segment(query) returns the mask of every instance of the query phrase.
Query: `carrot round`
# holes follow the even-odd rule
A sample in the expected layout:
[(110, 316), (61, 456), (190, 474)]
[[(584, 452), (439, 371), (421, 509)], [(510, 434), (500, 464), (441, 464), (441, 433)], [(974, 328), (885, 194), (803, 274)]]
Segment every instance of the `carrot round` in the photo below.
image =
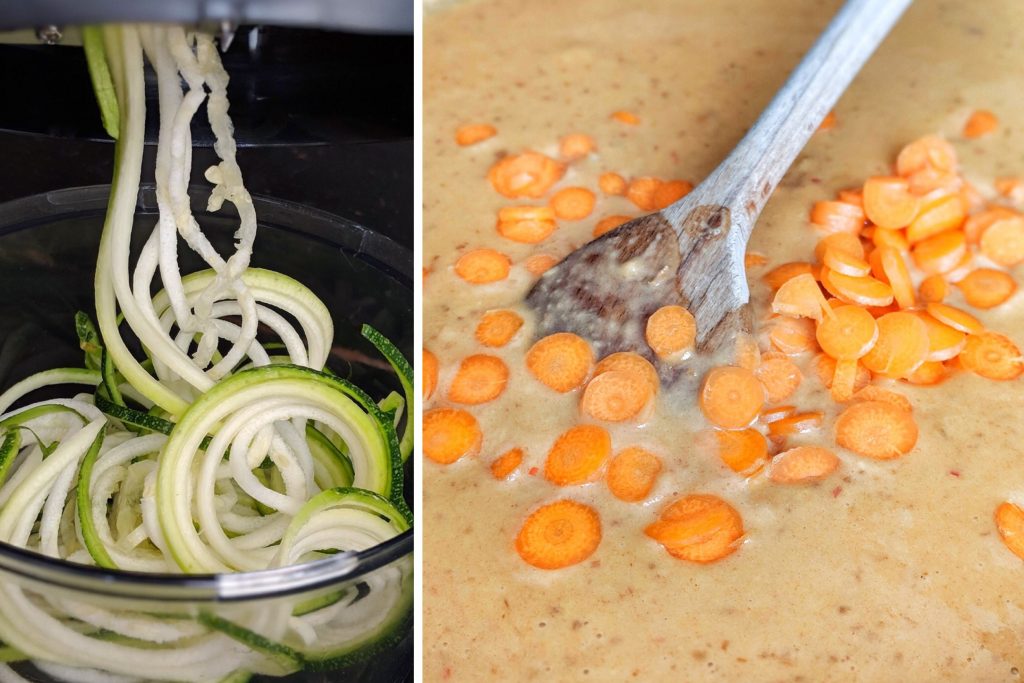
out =
[(656, 369), (647, 359), (634, 352), (616, 352), (604, 358), (595, 366), (593, 374), (594, 377), (609, 371), (620, 371), (641, 379), (649, 385), (651, 396), (656, 395), (660, 388), (660, 381)]
[(682, 180), (670, 180), (662, 183), (655, 189), (652, 200), (655, 209), (660, 210), (669, 206), (685, 196), (693, 189), (693, 184), (688, 181)]
[(621, 195), (625, 194), (628, 185), (625, 179), (619, 174), (612, 172), (605, 172), (599, 178), (598, 185), (602, 192), (609, 195)]
[(735, 472), (747, 477), (753, 476), (762, 469), (767, 458), (768, 444), (763, 434), (755, 429), (748, 428), (740, 430), (715, 430), (714, 435), (717, 453), (722, 462)]
[(593, 152), (596, 148), (596, 144), (591, 136), (585, 134), (578, 133), (568, 135), (562, 138), (560, 142), (559, 149), (560, 156), (565, 159), (572, 160), (578, 159), (586, 156)]
[(778, 355), (763, 359), (755, 371), (756, 376), (764, 387), (766, 399), (769, 403), (775, 403), (786, 399), (796, 392), (802, 382), (803, 376), (799, 368), (794, 362), (784, 355)]
[(764, 275), (763, 279), (772, 289), (777, 290), (786, 282), (795, 277), (801, 274), (808, 273), (812, 273), (812, 267), (810, 263), (802, 262), (783, 263)]
[(980, 321), (964, 311), (948, 305), (940, 303), (929, 303), (926, 307), (927, 313), (943, 324), (965, 333), (970, 334), (976, 334), (982, 332), (984, 328)]
[(805, 433), (819, 428), (823, 421), (823, 413), (816, 411), (810, 411), (811, 412), (797, 413), (771, 422), (768, 426), (768, 432), (770, 437), (784, 437), (792, 435)]
[(918, 242), (913, 246), (912, 255), (915, 263), (924, 273), (946, 273), (956, 267), (963, 257), (966, 251), (966, 240), (962, 231), (958, 230), (948, 230)]
[(886, 306), (894, 301), (893, 291), (890, 285), (871, 276), (853, 277), (836, 272), (827, 267), (822, 267), (820, 275), (822, 284), (829, 293), (847, 303), (875, 307)]
[(587, 384), (580, 400), (580, 411), (596, 420), (612, 422), (622, 422), (638, 417), (653, 397), (649, 382), (643, 377), (619, 370), (609, 370), (593, 377)]
[(879, 256), (880, 264), (885, 277), (893, 292), (894, 299), (900, 308), (909, 308), (915, 305), (915, 296), (913, 284), (909, 271), (902, 255), (898, 250), (890, 247), (880, 247), (875, 251)]
[(908, 226), (915, 218), (919, 209), (919, 201), (909, 190), (908, 182), (904, 178), (890, 177), (871, 177), (864, 183), (863, 192), (864, 212), (871, 222), (883, 228), (896, 229)]
[(518, 155), (508, 155), (499, 160), (488, 172), (488, 178), (496, 191), (509, 198), (518, 198), (523, 197), (540, 198), (561, 178), (565, 171), (565, 165), (538, 152), (528, 151)]
[(1008, 502), (1004, 502), (997, 507), (994, 517), (997, 530), (1002, 541), (1009, 550), (1022, 559), (1024, 559), (1024, 511), (1018, 505)]
[(930, 169), (947, 172), (956, 171), (957, 161), (955, 150), (949, 142), (936, 135), (929, 135), (914, 141), (905, 146), (898, 154), (896, 165), (897, 173), (901, 176), (908, 176), (921, 170)]
[(912, 404), (906, 396), (884, 388), (873, 385), (868, 385), (856, 392), (853, 397), (853, 401), (876, 401), (890, 403), (904, 411), (909, 413), (913, 412)]
[(696, 323), (694, 317), (684, 308), (675, 304), (658, 308), (647, 320), (645, 331), (645, 339), (652, 350), (660, 359), (673, 359), (687, 351), (692, 349), (696, 336)]
[(868, 353), (877, 341), (879, 332), (877, 322), (864, 308), (853, 305), (841, 305), (832, 310), (833, 316), (825, 317), (817, 327), (816, 338), (823, 351), (835, 359), (858, 359)]
[(662, 469), (662, 462), (657, 456), (643, 448), (634, 446), (624, 449), (610, 461), (606, 477), (608, 488), (615, 497), (626, 502), (640, 502), (648, 497)]
[(958, 194), (948, 194), (927, 202), (907, 228), (906, 237), (909, 243), (913, 244), (937, 234), (960, 227), (965, 220), (965, 210)]
[(781, 317), (771, 322), (769, 333), (769, 338), (773, 346), (780, 351), (788, 355), (794, 355), (816, 348), (814, 323), (810, 319)]
[(825, 478), (836, 470), (840, 463), (839, 458), (831, 451), (825, 448), (810, 446), (799, 446), (783, 452), (773, 458), (768, 475), (771, 480), (777, 483), (788, 484), (800, 484), (817, 482)]
[(768, 425), (774, 422), (788, 417), (796, 412), (796, 407), (788, 404), (766, 408), (760, 412), (758, 422), (763, 425)]
[(423, 453), (429, 459), (440, 464), (451, 464), (463, 457), (473, 457), (479, 452), (482, 440), (482, 433), (476, 419), (464, 409), (436, 408), (424, 413), (422, 430), (423, 440)]
[(553, 256), (546, 254), (536, 254), (526, 259), (524, 265), (528, 272), (536, 276), (540, 276), (552, 267), (558, 263), (558, 259)]
[(998, 119), (995, 114), (987, 110), (976, 110), (971, 113), (966, 122), (963, 129), (963, 136), (970, 139), (978, 138), (996, 131), (998, 127)]
[(456, 131), (455, 138), (457, 144), (461, 146), (467, 146), (476, 144), (492, 137), (497, 134), (497, 130), (494, 126), (487, 124), (468, 124), (459, 127)]
[(655, 194), (662, 183), (660, 179), (652, 177), (638, 177), (630, 181), (626, 191), (626, 197), (640, 209), (646, 211), (654, 211), (657, 207), (655, 199)]
[(596, 202), (596, 196), (591, 190), (581, 187), (567, 187), (556, 192), (552, 197), (549, 204), (558, 218), (571, 221), (582, 220), (591, 214)]
[(826, 250), (823, 259), (823, 264), (835, 272), (854, 277), (861, 277), (869, 275), (871, 271), (871, 267), (868, 262), (844, 251), (830, 248)]
[(894, 459), (912, 450), (917, 441), (918, 429), (913, 417), (904, 410), (889, 402), (875, 401), (866, 401), (853, 404), (840, 415), (836, 422), (836, 440), (839, 445), (863, 456), (880, 460)]
[(545, 478), (555, 484), (561, 486), (581, 484), (589, 481), (606, 462), (611, 452), (611, 440), (607, 430), (595, 425), (577, 425), (560, 435), (548, 453), (544, 469)]
[(935, 385), (945, 380), (949, 374), (949, 370), (943, 362), (937, 361), (926, 361), (905, 378), (908, 383), (915, 385)]
[(455, 271), (458, 276), (470, 284), (486, 284), (499, 281), (508, 277), (511, 266), (511, 260), (505, 254), (489, 248), (478, 248), (465, 253), (458, 260), (455, 265)]
[(523, 452), (521, 448), (512, 448), (494, 460), (490, 466), (492, 476), (497, 479), (508, 479), (522, 463), (523, 457)]
[(493, 310), (485, 313), (475, 331), (475, 337), (480, 344), (489, 347), (502, 347), (509, 343), (523, 325), (523, 318), (515, 312), (510, 310)]
[(600, 518), (597, 512), (589, 506), (570, 500), (560, 500), (537, 509), (526, 519), (517, 536), (515, 546), (518, 553), (525, 562), (539, 569), (551, 570), (560, 569), (580, 563), (592, 555), (600, 544), (602, 535)]
[(592, 235), (595, 239), (610, 231), (631, 220), (632, 217), (624, 215), (611, 215), (603, 218), (596, 223)]
[(1013, 277), (1006, 272), (989, 268), (979, 268), (972, 271), (956, 284), (967, 303), (977, 308), (986, 309), (995, 307), (1005, 302), (1016, 292), (1017, 285)]
[(927, 359), (929, 352), (929, 340), (927, 327), (920, 317), (911, 312), (893, 312), (882, 316), (876, 320), (879, 332), (877, 342), (866, 355), (861, 358), (861, 362), (872, 372), (895, 378), (904, 377), (912, 372)]
[(778, 289), (772, 301), (772, 311), (779, 314), (797, 317), (804, 317), (820, 320), (828, 309), (828, 305), (817, 282), (811, 274), (803, 273), (788, 280)]
[(965, 347), (958, 357), (964, 368), (986, 378), (996, 380), (1011, 380), (1017, 378), (1024, 370), (1024, 360), (1018, 347), (1006, 336), (990, 331), (968, 336)]
[(562, 393), (571, 391), (583, 385), (590, 373), (594, 360), (592, 350), (585, 340), (572, 333), (557, 333), (541, 339), (532, 346), (526, 356), (526, 366), (533, 376), (548, 387)]
[(728, 429), (741, 429), (747, 427), (757, 416), (763, 406), (765, 399), (765, 390), (754, 373), (743, 368), (728, 366), (722, 366), (711, 370), (705, 378), (699, 397), (700, 407), (705, 417), (715, 425)]
[(1016, 216), (995, 221), (980, 235), (979, 246), (982, 253), (997, 264), (1008, 267), (1016, 265), (1024, 260), (1024, 217)]
[(621, 123), (629, 125), (638, 125), (640, 121), (639, 117), (628, 111), (620, 110), (612, 113), (611, 118)]
[(877, 247), (890, 247), (902, 253), (909, 250), (909, 243), (905, 236), (904, 231), (898, 230), (883, 229), (879, 228), (874, 230), (870, 238), (873, 244)]
[(969, 244), (977, 244), (984, 232), (996, 222), (1005, 219), (1010, 219), (1017, 218), (1021, 215), (1007, 207), (999, 206), (991, 206), (967, 218), (963, 226), (966, 239)]
[(859, 371), (862, 366), (856, 359), (837, 359), (830, 387), (830, 394), (833, 400), (841, 403), (851, 400), (856, 390)]
[(917, 312), (918, 317), (925, 323), (929, 342), (929, 351), (926, 360), (934, 362), (948, 360), (958, 355), (964, 347), (966, 340), (966, 334), (940, 322), (925, 312)]
[(516, 206), (500, 208), (496, 229), (498, 233), (507, 239), (517, 242), (529, 244), (534, 244), (544, 241), (556, 230), (555, 213), (550, 207), (530, 206)]
[[(822, 352), (814, 358), (813, 365), (815, 371), (823, 385), (827, 388), (831, 388), (834, 383), (834, 378), (838, 363), (835, 359)], [(868, 384), (871, 380), (871, 372), (859, 363), (856, 363), (854, 369), (854, 390), (860, 389)]]
[(945, 279), (941, 275), (935, 274), (924, 278), (919, 287), (919, 294), (921, 299), (925, 304), (932, 303), (941, 303), (948, 294), (949, 288)]
[(813, 206), (810, 215), (811, 222), (818, 230), (827, 234), (855, 234), (864, 226), (865, 214), (862, 206), (840, 201), (826, 201), (817, 201)]
[(437, 357), (430, 351), (424, 348), (422, 351), (423, 382), (422, 387), (423, 397), (425, 400), (431, 398), (437, 386), (439, 371), (439, 366)]
[(692, 494), (679, 499), (663, 510), (658, 520), (645, 528), (645, 534), (660, 543), (674, 558), (698, 563), (710, 563), (726, 557), (738, 548), (744, 533), (741, 516), (733, 507), (719, 497), (708, 494)]
[(826, 251), (830, 250), (836, 250), (850, 255), (860, 259), (865, 258), (865, 251), (862, 243), (860, 239), (856, 234), (844, 232), (839, 232), (828, 235), (817, 242), (814, 251), (815, 258), (820, 262), (824, 259)]

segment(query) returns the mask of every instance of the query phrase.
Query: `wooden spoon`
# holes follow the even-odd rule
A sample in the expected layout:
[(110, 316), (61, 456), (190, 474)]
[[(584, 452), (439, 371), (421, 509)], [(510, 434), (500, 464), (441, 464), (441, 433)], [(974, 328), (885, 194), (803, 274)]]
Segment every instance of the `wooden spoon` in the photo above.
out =
[[(633, 350), (655, 360), (643, 337), (647, 318), (662, 305), (677, 304), (688, 308), (696, 319), (698, 351), (712, 351), (750, 327), (744, 257), (751, 230), (769, 197), (801, 149), (912, 0), (849, 0), (840, 10), (751, 129), (731, 153), (700, 185), (684, 198), (658, 212), (628, 222), (575, 251), (541, 277), (526, 297), (527, 304), (536, 314), (538, 336), (569, 330), (589, 340), (599, 358), (616, 351)], [(680, 374), (664, 364), (658, 370), (669, 381)]]

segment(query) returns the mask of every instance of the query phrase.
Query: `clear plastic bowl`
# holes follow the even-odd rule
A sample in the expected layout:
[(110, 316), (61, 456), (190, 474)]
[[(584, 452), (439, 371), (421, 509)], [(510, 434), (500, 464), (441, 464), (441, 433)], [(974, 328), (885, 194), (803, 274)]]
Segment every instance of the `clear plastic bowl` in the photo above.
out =
[[(319, 646), (339, 655), (340, 668), (324, 671), (302, 670), (280, 678), (274, 671), (253, 675), (251, 681), (400, 681), (412, 672), (412, 531), (360, 553), (343, 553), (311, 563), (269, 571), (218, 575), (158, 575), (105, 570), (58, 561), (0, 543), (0, 628), (46, 629), (45, 625), (24, 623), (17, 604), (24, 597), (47, 606), (51, 615), (82, 632), (53, 638), (49, 651), (61, 654), (56, 666), (46, 663), (9, 663), (22, 678), (32, 681), (222, 680), (225, 666), (250, 648), (221, 634), (187, 650), (186, 643), (163, 649), (144, 648), (115, 631), (171, 623), (203, 634), (211, 618), (243, 623), (271, 615), (286, 619), (293, 611), (316, 608), (313, 631)], [(394, 341), (408, 356), (412, 346), (411, 253), (387, 239), (348, 220), (287, 202), (256, 197), (255, 204), (260, 224), (252, 265), (278, 270), (303, 282), (322, 299), (335, 316), (335, 345), (328, 365), (381, 398), (396, 385), (396, 379), (358, 332), (362, 323), (370, 323)], [(96, 186), (56, 191), (0, 205), (0, 389), (42, 368), (82, 365), (72, 318), (77, 310), (92, 311), (94, 264), (110, 186)], [(217, 215), (205, 212), (205, 191), (192, 192), (195, 217), (216, 246), (226, 251), (236, 224), (228, 206)], [(152, 186), (141, 188), (137, 208), (136, 250), (157, 218)], [(110, 653), (110, 670), (90, 672), (63, 667)], [(182, 250), (182, 272), (190, 272), (202, 266)], [(68, 620), (69, 613), (91, 614), (90, 623)], [(121, 647), (134, 647), (138, 652), (126, 657)], [(113, 629), (95, 626), (109, 618)], [(0, 670), (0, 680), (6, 681), (10, 672)], [(0, 645), (0, 663), (8, 652)]]

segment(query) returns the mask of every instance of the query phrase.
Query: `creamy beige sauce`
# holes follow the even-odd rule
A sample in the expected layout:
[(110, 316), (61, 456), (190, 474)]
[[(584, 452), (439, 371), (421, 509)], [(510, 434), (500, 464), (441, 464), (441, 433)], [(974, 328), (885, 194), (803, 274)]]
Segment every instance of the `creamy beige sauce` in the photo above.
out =
[[(663, 403), (646, 425), (611, 428), (614, 450), (639, 443), (660, 454), (667, 466), (648, 503), (634, 506), (614, 499), (602, 482), (562, 490), (525, 471), (542, 465), (555, 436), (578, 421), (576, 394), (556, 395), (524, 372), (523, 356), (532, 338), (528, 325), (507, 348), (483, 351), (472, 338), (475, 324), (488, 309), (516, 306), (533, 280), (521, 263), (532, 253), (564, 254), (587, 239), (597, 218), (638, 212), (623, 198), (600, 198), (593, 217), (561, 227), (537, 248), (505, 241), (493, 230), (496, 211), (508, 202), (491, 189), (484, 175), (498, 155), (530, 148), (554, 155), (559, 136), (582, 131), (596, 138), (599, 153), (572, 166), (558, 187), (579, 184), (595, 189), (600, 172), (701, 180), (733, 146), (840, 3), (787, 0), (646, 0), (496, 0), (463, 4), (428, 13), (425, 23), (425, 231), (424, 344), (442, 360), (439, 388), (427, 407), (446, 405), (444, 394), (460, 358), (484, 351), (502, 357), (513, 372), (506, 392), (490, 404), (469, 408), (485, 430), (482, 454), (446, 467), (424, 462), (424, 670), (426, 680), (504, 680), (1013, 681), (1024, 667), (1024, 563), (1001, 545), (991, 517), (998, 502), (1024, 499), (1024, 384), (992, 382), (962, 373), (936, 388), (898, 387), (912, 399), (921, 433), (916, 449), (896, 462), (874, 462), (838, 448), (842, 469), (818, 485), (785, 488), (761, 477), (745, 482), (692, 443), (704, 423), (693, 405), (670, 409)], [(901, 145), (926, 133), (941, 132), (955, 142), (967, 176), (989, 197), (994, 177), (1024, 174), (1023, 4), (1012, 0), (975, 3), (918, 0), (837, 107), (838, 127), (814, 138), (767, 206), (750, 244), (776, 263), (809, 258), (816, 236), (806, 220), (811, 203), (886, 170)], [(692, 492), (716, 492), (741, 511), (748, 536), (741, 549), (721, 562), (703, 567), (674, 559), (641, 532), (669, 499)], [(605, 533), (598, 551), (581, 565), (550, 573), (529, 567), (514, 553), (513, 540), (525, 516), (537, 506), (566, 496), (597, 506)], [(450, 267), (464, 250), (487, 245), (508, 252), (515, 264), (509, 281), (474, 287), (459, 280)], [(824, 406), (829, 416), (822, 430), (791, 442), (834, 446), (831, 426), (837, 410), (810, 374), (793, 402), (806, 409)], [(986, 325), (1024, 343), (1021, 294), (980, 317)], [(992, 109), (1002, 120), (998, 134), (967, 143), (957, 133), (974, 107)], [(511, 482), (494, 481), (486, 465), (513, 445), (527, 451), (519, 476)], [(467, 122), (491, 122), (500, 134), (479, 145), (461, 149), (452, 142), (455, 128)], [(642, 124), (631, 128), (608, 119), (619, 108), (637, 113)], [(751, 287), (763, 304), (766, 293), (756, 278)]]

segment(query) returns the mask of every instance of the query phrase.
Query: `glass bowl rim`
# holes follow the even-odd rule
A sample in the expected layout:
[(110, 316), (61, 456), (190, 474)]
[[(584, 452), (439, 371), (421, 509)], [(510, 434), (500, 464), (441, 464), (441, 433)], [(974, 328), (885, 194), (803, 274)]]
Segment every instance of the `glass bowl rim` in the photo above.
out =
[[(180, 602), (241, 601), (275, 598), (302, 593), (356, 579), (413, 553), (413, 528), (395, 537), (363, 551), (342, 553), (308, 563), (258, 571), (217, 574), (191, 574), (149, 573), (107, 569), (72, 563), (0, 542), (0, 571), (52, 586), (119, 598)], [(411, 289), (412, 255), (409, 250), (385, 236), (344, 217), (287, 200), (253, 194), (259, 224), (272, 226), (332, 245), (360, 258)], [(0, 203), (0, 236), (64, 219), (79, 218), (105, 214), (111, 185), (93, 185), (54, 190)], [(151, 214), (156, 211), (155, 186), (151, 183), (141, 183), (135, 213)], [(204, 201), (209, 189), (191, 185), (189, 192), (191, 199)], [(292, 223), (297, 219), (302, 219), (302, 228)]]

